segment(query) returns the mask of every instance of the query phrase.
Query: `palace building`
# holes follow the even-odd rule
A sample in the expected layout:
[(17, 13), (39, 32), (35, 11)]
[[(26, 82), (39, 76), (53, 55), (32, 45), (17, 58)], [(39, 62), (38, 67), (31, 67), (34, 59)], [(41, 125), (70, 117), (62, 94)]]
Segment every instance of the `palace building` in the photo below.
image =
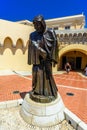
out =
[[(79, 15), (77, 15), (59, 18), (52, 19), (46, 20), (46, 23), (47, 27), (51, 28), (55, 28), (54, 29), (57, 35), (58, 45), (58, 63), (56, 67), (56, 70), (60, 70), (64, 69), (64, 66), (67, 61), (71, 64), (73, 70), (82, 70), (84, 69), (86, 64), (87, 64), (87, 30), (85, 27), (85, 15), (81, 14)], [(34, 30), (32, 22), (26, 20), (14, 22), (0, 19), (0, 62), (0, 70), (9, 69), (14, 70), (18, 70), (27, 71), (32, 67), (28, 65), (27, 62), (28, 56), (28, 52), (29, 34)]]

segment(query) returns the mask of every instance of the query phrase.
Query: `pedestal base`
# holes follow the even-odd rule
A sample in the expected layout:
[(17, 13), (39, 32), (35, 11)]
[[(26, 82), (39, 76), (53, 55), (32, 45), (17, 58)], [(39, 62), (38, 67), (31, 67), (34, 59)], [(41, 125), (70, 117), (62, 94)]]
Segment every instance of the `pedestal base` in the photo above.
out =
[(30, 98), (34, 101), (38, 103), (38, 102), (41, 103), (49, 103), (55, 100), (55, 98), (56, 98), (58, 97), (50, 96), (46, 96), (38, 95), (34, 94), (32, 91), (28, 94), (30, 94)]
[(23, 102), (20, 113), (22, 117), (25, 121), (26, 122), (31, 125), (41, 127), (48, 127), (58, 125), (58, 123), (59, 123), (65, 119), (64, 114), (64, 107), (65, 109), (62, 99), (58, 93), (58, 98), (54, 101), (53, 101), (50, 103), (38, 103), (30, 99), (29, 94), (29, 93), (27, 94), (26, 95)]

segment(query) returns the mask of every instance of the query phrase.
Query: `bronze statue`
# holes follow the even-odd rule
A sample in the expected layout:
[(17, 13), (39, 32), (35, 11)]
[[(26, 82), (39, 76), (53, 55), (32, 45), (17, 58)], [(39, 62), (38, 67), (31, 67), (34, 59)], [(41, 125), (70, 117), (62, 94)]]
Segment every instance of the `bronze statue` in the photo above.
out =
[(46, 103), (50, 102), (56, 99), (57, 97), (57, 93), (58, 89), (57, 88), (54, 80), (52, 74), (52, 64), (54, 67), (56, 63), (57, 64), (58, 53), (57, 38), (54, 30), (52, 29), (48, 29), (46, 28), (46, 24), (44, 19), (43, 16), (39, 15), (34, 18), (33, 23), (35, 30), (35, 31), (30, 34), (29, 44), (28, 49), (28, 63), (29, 65), (33, 64), (32, 71), (32, 91), (30, 93), (30, 98), (35, 101), (37, 102)]

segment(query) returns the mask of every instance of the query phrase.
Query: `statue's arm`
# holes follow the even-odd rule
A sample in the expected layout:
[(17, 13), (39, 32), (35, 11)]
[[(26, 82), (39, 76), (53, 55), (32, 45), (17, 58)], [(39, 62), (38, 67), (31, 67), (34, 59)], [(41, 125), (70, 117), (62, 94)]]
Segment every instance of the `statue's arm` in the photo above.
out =
[[(47, 55), (47, 52), (39, 45), (42, 43), (37, 43), (36, 41), (32, 41), (32, 43), (36, 48), (39, 53), (39, 55), (41, 55), (43, 59), (45, 59)], [(39, 42), (39, 41), (38, 40), (38, 42)]]

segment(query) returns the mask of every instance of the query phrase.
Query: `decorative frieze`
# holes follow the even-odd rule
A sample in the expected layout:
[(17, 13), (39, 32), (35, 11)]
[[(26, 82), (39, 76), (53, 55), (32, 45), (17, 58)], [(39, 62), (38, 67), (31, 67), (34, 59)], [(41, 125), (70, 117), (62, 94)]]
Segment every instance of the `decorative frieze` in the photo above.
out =
[(63, 44), (61, 43), (68, 44), (87, 44), (87, 29), (79, 29), (77, 30), (57, 30), (56, 33), (58, 37), (60, 44), (61, 45)]

